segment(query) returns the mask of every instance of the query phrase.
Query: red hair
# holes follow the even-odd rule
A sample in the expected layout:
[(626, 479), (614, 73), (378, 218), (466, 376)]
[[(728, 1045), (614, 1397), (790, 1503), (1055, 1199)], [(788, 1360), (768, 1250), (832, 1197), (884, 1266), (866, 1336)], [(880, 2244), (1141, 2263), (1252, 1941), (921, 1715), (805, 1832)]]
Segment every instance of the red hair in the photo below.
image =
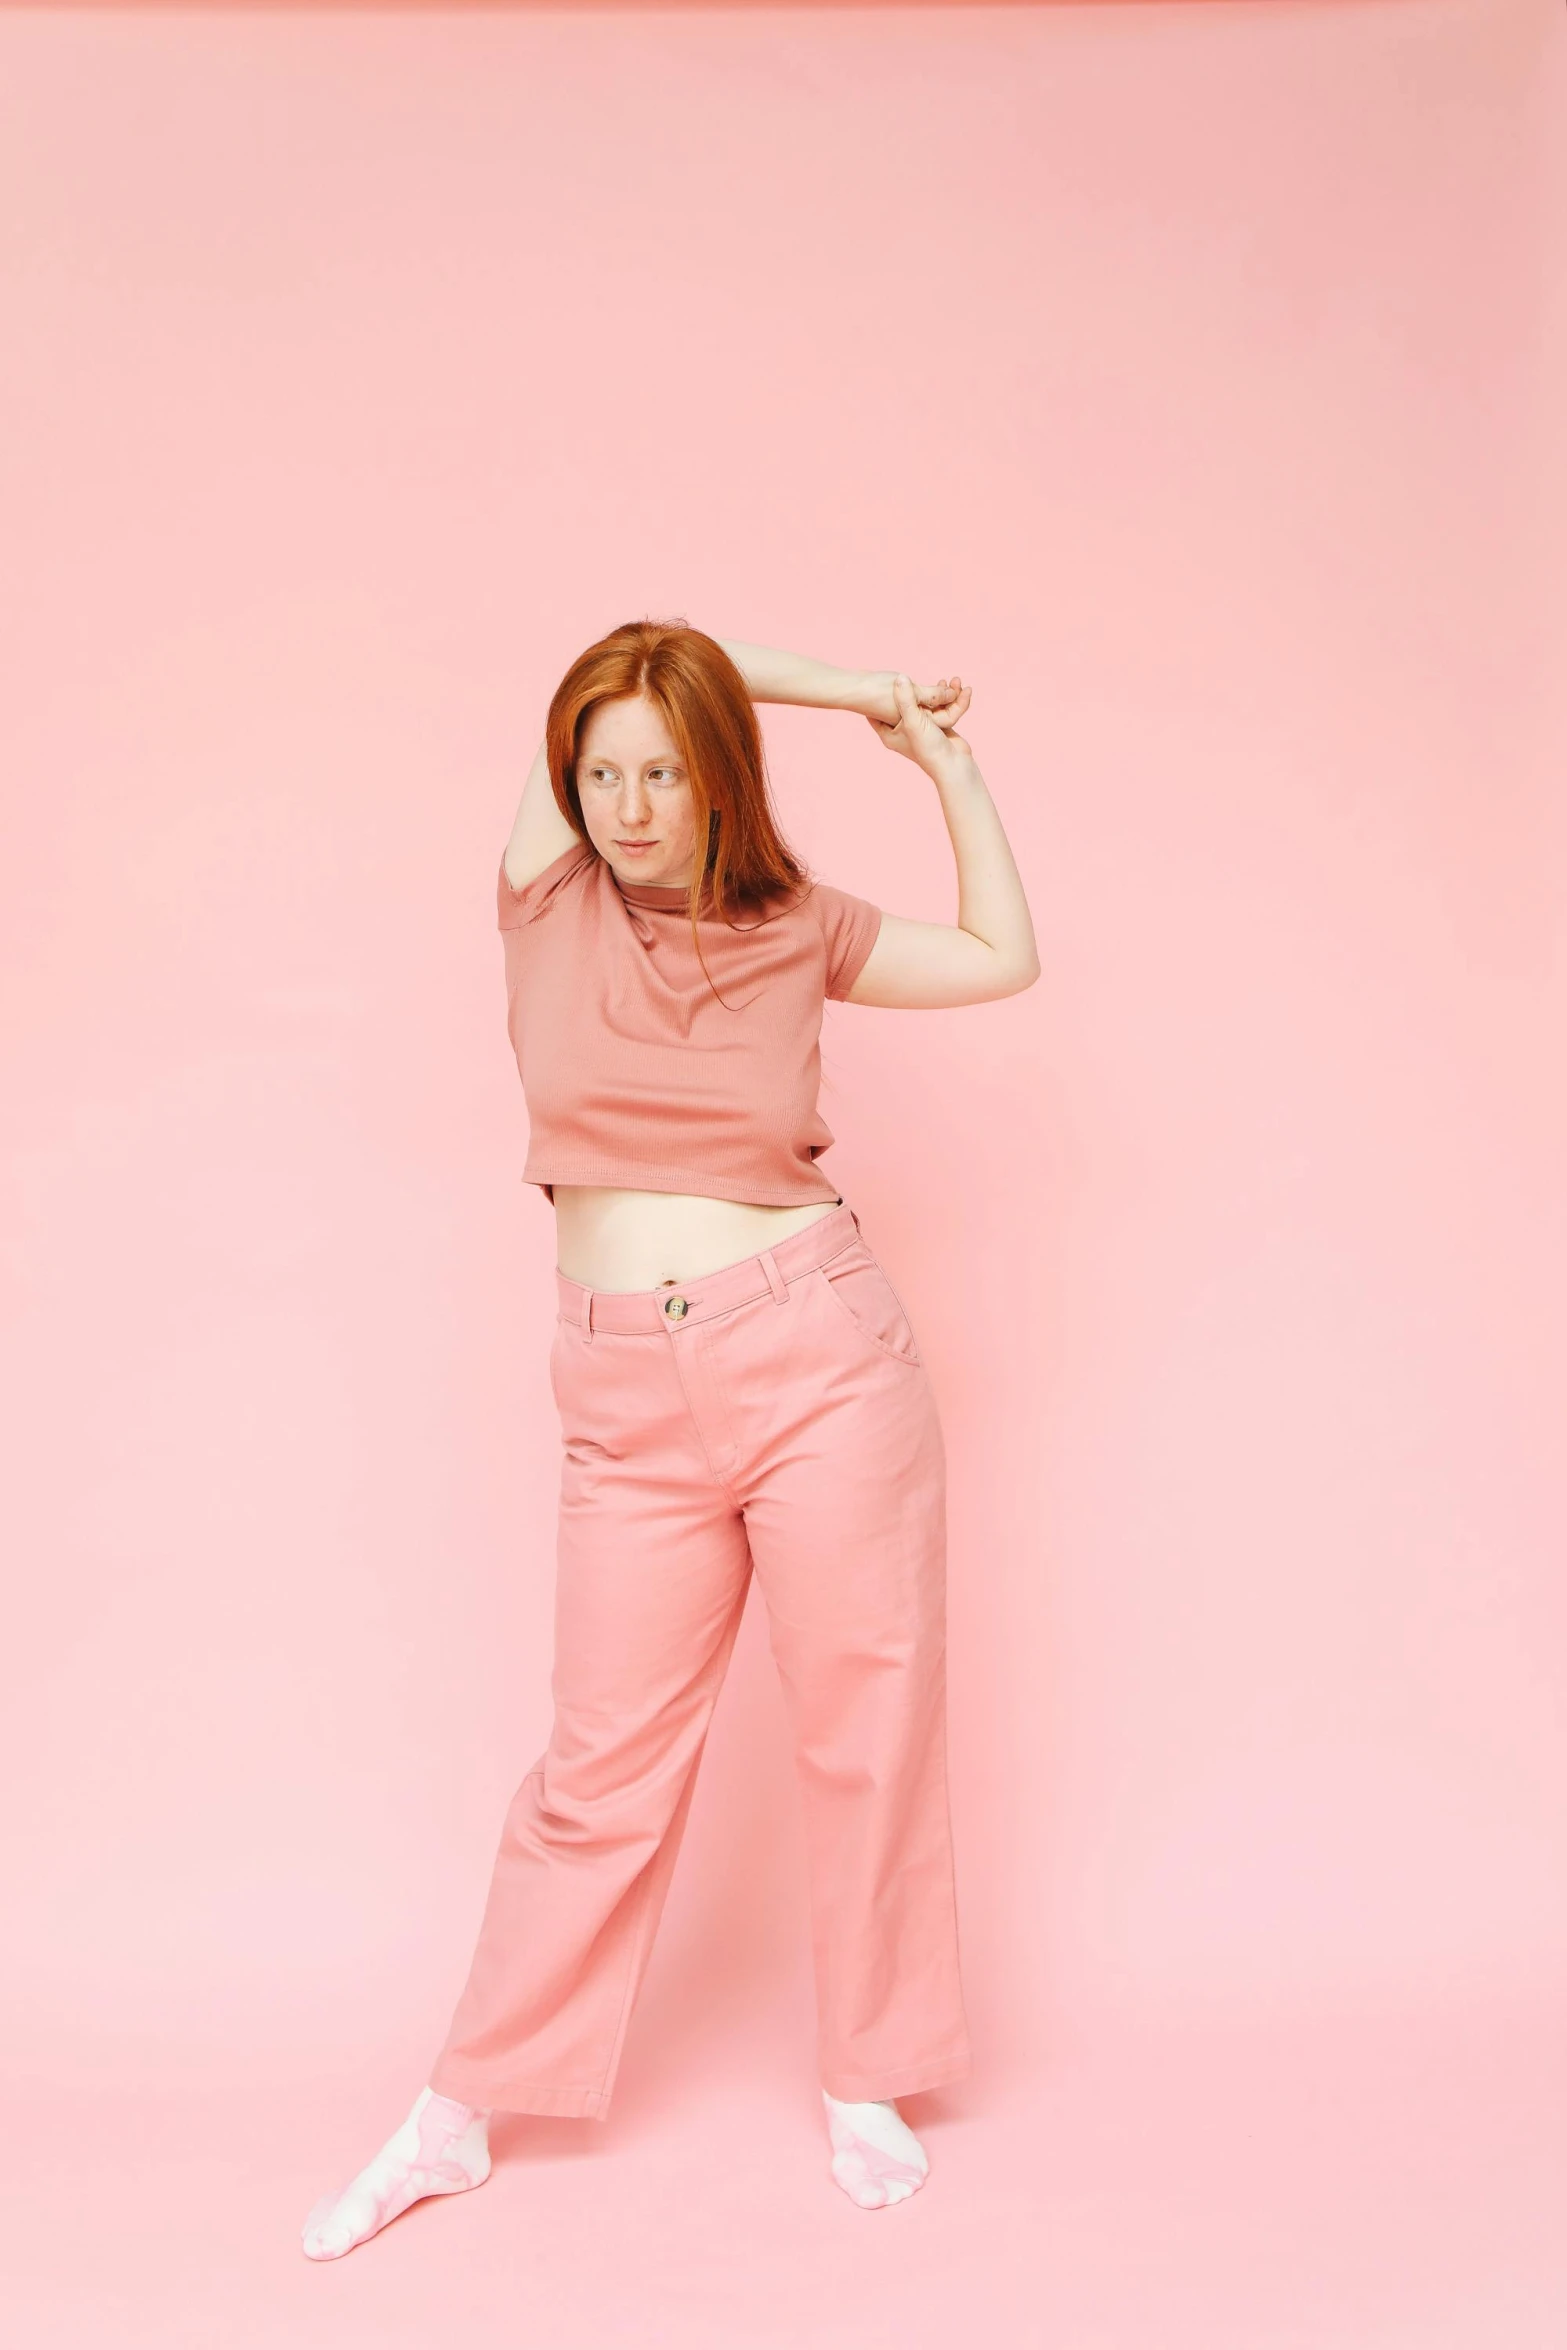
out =
[(706, 903), (726, 922), (734, 912), (759, 910), (769, 899), (810, 887), (810, 875), (778, 831), (771, 807), (763, 741), (745, 678), (717, 641), (681, 620), (624, 622), (579, 654), (551, 697), (546, 726), (546, 749), (554, 798), (570, 824), (587, 841), (575, 772), (585, 723), (599, 704), (643, 694), (660, 709), (689, 778), (699, 854), (694, 858), (688, 905), (699, 960), (698, 915)]

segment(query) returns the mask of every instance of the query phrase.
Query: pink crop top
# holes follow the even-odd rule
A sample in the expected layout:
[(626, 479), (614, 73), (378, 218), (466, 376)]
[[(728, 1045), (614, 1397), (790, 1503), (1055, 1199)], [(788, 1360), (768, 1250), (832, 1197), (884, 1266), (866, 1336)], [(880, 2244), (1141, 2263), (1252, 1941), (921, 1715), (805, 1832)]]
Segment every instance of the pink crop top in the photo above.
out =
[(555, 1183), (703, 1194), (757, 1204), (788, 1205), (839, 1197), (817, 1160), (835, 1139), (818, 1111), (823, 1001), (847, 995), (876, 941), (881, 909), (823, 883), (733, 916), (734, 927), (707, 910), (699, 918), (703, 956), (724, 1001), (715, 997), (694, 951), (684, 885), (622, 883), (592, 846), (578, 841), (518, 891), (499, 867), (498, 915), (505, 953), (508, 1022), (529, 1113), (530, 1142), (522, 1177), (552, 1196)]

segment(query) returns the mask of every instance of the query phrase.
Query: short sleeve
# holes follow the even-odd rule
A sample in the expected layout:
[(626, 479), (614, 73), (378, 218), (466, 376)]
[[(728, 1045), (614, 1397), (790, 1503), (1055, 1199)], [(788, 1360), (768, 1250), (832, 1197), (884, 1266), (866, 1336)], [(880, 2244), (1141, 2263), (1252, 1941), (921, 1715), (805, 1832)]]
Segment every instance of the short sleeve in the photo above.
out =
[(826, 943), (826, 997), (841, 1001), (853, 986), (876, 941), (882, 919), (881, 910), (874, 904), (824, 883), (817, 883), (813, 892)]
[(498, 872), (498, 927), (503, 930), (519, 929), (537, 918), (553, 902), (558, 892), (579, 877), (596, 858), (597, 853), (588, 843), (576, 841), (518, 890), (511, 887), (503, 853)]

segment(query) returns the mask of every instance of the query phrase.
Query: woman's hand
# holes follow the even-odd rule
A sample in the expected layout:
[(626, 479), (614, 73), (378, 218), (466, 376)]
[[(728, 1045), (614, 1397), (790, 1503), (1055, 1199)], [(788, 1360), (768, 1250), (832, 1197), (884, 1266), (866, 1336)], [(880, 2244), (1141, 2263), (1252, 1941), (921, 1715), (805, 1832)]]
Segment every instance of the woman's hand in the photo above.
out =
[[(851, 706), (874, 723), (896, 727), (899, 716), (895, 687), (898, 671), (862, 672)], [(909, 679), (917, 704), (935, 715), (948, 710), (958, 697), (961, 681), (955, 676), (927, 685)]]
[(972, 758), (971, 747), (955, 728), (971, 702), (971, 690), (956, 677), (941, 680), (936, 687), (919, 687), (903, 673), (891, 673), (890, 690), (893, 712), (890, 723), (868, 710), (866, 716), (886, 748), (911, 759), (935, 779), (956, 761)]

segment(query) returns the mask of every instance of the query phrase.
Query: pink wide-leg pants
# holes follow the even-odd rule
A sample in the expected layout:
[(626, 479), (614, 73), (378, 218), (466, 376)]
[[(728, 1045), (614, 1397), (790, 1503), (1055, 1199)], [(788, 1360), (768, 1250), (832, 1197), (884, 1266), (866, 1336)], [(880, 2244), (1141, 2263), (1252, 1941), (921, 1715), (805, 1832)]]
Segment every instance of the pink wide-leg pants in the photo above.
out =
[(935, 1401), (908, 1317), (846, 1203), (764, 1251), (672, 1289), (593, 1292), (562, 1274), (550, 1373), (563, 1429), (550, 1742), (508, 1807), (472, 1968), (429, 2082), (435, 2091), (474, 2105), (558, 2115), (603, 2117), (683, 1833), (700, 1758), (755, 1566), (798, 1763), (809, 1862), (821, 2085), (839, 2099), (883, 2099), (950, 2082), (971, 2068), (960, 1980), (945, 1745), (945, 1454)]

